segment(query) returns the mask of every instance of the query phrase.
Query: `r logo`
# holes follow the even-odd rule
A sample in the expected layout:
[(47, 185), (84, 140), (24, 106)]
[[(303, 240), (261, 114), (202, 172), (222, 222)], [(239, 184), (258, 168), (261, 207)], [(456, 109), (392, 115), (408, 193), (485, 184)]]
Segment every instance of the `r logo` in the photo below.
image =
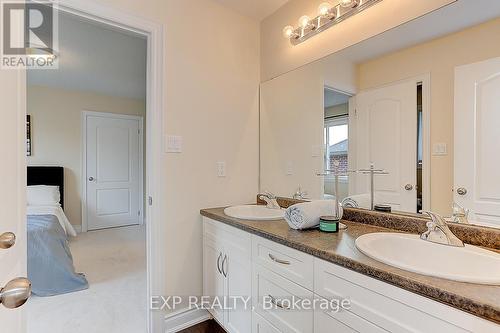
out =
[(55, 43), (57, 40), (57, 14), (54, 2), (50, 1), (37, 2), (35, 3), (28, 1), (1, 1), (1, 17), (2, 57), (12, 60), (12, 56), (29, 56), (35, 54), (52, 55), (56, 47)]

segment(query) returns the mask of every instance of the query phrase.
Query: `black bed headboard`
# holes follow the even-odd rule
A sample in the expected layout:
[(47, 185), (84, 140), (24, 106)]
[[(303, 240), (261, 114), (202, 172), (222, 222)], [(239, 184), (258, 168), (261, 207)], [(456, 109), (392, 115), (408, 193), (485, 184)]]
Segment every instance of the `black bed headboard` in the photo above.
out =
[(27, 171), (27, 186), (36, 185), (40, 185), (59, 186), (60, 196), (60, 203), (63, 210), (64, 208), (64, 167), (44, 166), (28, 166)]

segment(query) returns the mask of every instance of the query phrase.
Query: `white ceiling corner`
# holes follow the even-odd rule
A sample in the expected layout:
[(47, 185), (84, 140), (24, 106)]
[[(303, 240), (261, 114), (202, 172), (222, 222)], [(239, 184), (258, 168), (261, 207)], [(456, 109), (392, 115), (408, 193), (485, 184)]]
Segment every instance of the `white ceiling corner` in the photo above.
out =
[(268, 16), (273, 13), (282, 6), (290, 0), (214, 0), (214, 1), (239, 13), (243, 15), (251, 18), (256, 20), (260, 22), (261, 21)]

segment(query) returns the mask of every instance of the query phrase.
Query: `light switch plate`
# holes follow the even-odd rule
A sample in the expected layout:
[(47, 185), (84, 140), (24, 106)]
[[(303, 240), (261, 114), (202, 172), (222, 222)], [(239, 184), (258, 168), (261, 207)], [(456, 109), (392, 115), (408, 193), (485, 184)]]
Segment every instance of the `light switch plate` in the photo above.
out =
[(226, 162), (222, 161), (221, 162), (217, 162), (217, 173), (218, 177), (226, 177)]
[(285, 170), (286, 175), (293, 175), (293, 162), (289, 161), (286, 164), (285, 169), (286, 167), (286, 172)]
[(436, 156), (444, 156), (448, 154), (447, 151), (447, 144), (445, 143), (437, 143), (433, 145), (433, 155)]
[(165, 144), (167, 153), (180, 153), (182, 152), (182, 148), (183, 140), (182, 136), (168, 135), (166, 138), (166, 142)]

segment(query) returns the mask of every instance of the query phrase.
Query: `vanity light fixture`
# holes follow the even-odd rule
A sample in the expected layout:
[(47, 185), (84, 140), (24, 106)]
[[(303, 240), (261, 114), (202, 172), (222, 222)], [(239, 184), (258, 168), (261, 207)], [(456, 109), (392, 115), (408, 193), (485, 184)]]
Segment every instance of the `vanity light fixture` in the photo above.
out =
[(312, 19), (305, 15), (299, 18), (299, 25), (296, 29), (292, 26), (286, 26), (283, 30), (283, 36), (288, 39), (294, 45), (300, 44), (311, 37), (329, 28), (354, 15), (384, 0), (340, 0), (338, 4), (334, 6), (328, 2), (321, 3), (318, 8), (318, 16)]

